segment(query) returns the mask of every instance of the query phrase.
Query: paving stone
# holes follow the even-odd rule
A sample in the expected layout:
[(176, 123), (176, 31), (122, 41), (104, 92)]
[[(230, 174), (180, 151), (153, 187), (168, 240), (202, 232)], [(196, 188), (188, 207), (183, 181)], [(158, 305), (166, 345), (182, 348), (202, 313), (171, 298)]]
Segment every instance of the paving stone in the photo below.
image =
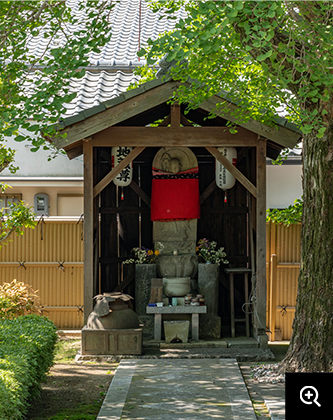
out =
[(134, 419), (157, 420), (171, 419), (192, 420), (202, 420), (214, 418), (221, 418), (233, 420), (255, 420), (256, 418), (245, 384), (236, 360), (218, 360), (214, 359), (196, 360), (122, 360), (117, 370), (99, 414), (96, 420), (129, 420)]

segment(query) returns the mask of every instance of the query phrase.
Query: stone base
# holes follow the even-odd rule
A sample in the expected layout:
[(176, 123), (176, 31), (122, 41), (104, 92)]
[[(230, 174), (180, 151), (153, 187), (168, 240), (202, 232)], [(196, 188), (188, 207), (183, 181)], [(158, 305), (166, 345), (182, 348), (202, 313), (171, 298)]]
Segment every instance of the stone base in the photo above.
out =
[(220, 338), (221, 330), (221, 319), (220, 317), (209, 314), (201, 314), (199, 320), (199, 333), (200, 339), (213, 339)]
[(190, 322), (188, 321), (164, 321), (164, 322), (165, 343), (170, 343), (174, 341), (176, 339), (180, 340), (181, 343), (188, 343), (189, 327)]
[(152, 315), (139, 315), (139, 318), (140, 326), (142, 326), (143, 332), (143, 339), (146, 340), (152, 340), (154, 337), (154, 316)]
[(81, 355), (142, 355), (142, 350), (143, 342), (142, 329), (110, 329), (102, 330), (90, 329), (85, 326), (81, 332)]

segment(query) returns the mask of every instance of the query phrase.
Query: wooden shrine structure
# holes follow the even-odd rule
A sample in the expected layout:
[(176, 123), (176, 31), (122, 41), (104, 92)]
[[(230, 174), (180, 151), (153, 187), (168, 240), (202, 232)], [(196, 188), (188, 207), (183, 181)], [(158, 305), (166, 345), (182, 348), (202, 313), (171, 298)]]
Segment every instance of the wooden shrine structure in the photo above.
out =
[[(180, 82), (155, 80), (60, 122), (60, 134), (67, 133), (67, 140), (53, 140), (57, 148), (64, 148), (70, 159), (83, 154), (84, 158), (84, 307), (85, 321), (93, 308), (93, 297), (99, 293), (124, 290), (133, 295), (133, 267), (121, 263), (131, 256), (131, 248), (141, 246), (152, 248), (152, 223), (150, 219), (150, 199), (152, 176), (152, 161), (159, 148), (166, 146), (185, 146), (191, 148), (198, 159), (201, 214), (198, 224), (197, 239), (206, 238), (217, 241), (218, 246), (224, 246), (230, 263), (228, 267), (252, 268), (252, 291), (254, 298), (253, 334), (262, 346), (267, 343), (266, 326), (266, 156), (275, 159), (284, 147), (293, 148), (302, 136), (295, 127), (284, 119), (278, 119), (273, 127), (251, 120), (236, 127), (238, 132), (232, 135), (226, 125), (228, 120), (234, 122), (233, 111), (237, 106), (229, 102), (228, 111), (222, 111), (214, 118), (206, 118), (223, 99), (217, 95), (203, 102), (200, 107), (185, 114), (186, 105), (169, 104), (172, 94), (179, 86)], [(224, 198), (224, 191), (218, 188), (215, 181), (215, 159), (222, 163), (235, 177), (238, 182), (228, 192), (227, 203)], [(228, 279), (221, 265), (220, 272), (220, 316), (228, 318), (229, 297), (228, 288)], [(131, 162), (133, 162), (133, 180), (129, 187), (124, 188), (122, 201), (120, 189), (111, 181)], [(133, 146), (132, 151), (113, 170), (111, 166), (111, 148), (116, 146)], [(216, 148), (221, 146), (237, 148), (237, 167), (233, 166)], [(243, 282), (239, 282), (234, 295), (241, 302), (244, 298)]]

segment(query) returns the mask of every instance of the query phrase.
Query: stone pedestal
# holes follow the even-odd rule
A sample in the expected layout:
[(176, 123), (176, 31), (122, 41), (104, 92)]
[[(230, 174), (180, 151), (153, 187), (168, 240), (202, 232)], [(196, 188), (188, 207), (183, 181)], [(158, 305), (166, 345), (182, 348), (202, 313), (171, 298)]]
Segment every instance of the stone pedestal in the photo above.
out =
[(144, 314), (146, 315), (139, 315), (139, 320), (141, 328), (142, 326), (143, 332), (143, 339), (146, 340), (150, 340), (154, 339), (154, 316), (152, 315), (148, 315)]
[(146, 315), (146, 308), (148, 305), (150, 299), (151, 289), (151, 279), (156, 277), (156, 264), (136, 264), (135, 269), (135, 310), (139, 317), (140, 323), (144, 324), (143, 325), (143, 336), (145, 340), (152, 339), (154, 335), (154, 324), (153, 315)]
[(135, 311), (139, 316), (146, 315), (146, 308), (148, 305), (150, 299), (151, 287), (151, 279), (156, 277), (156, 264), (136, 264), (135, 267)]
[(108, 329), (102, 330), (90, 329), (85, 326), (82, 330), (81, 349), (81, 355), (142, 355), (142, 329)]
[(205, 296), (205, 304), (207, 307), (207, 314), (206, 314), (200, 318), (200, 336), (203, 338), (220, 338), (221, 324), (221, 319), (218, 315), (219, 278), (219, 266), (216, 264), (198, 264), (198, 285), (199, 293)]
[(209, 314), (203, 314), (200, 318), (199, 330), (200, 338), (203, 339), (216, 339), (220, 338), (221, 334), (221, 318), (218, 316), (213, 315)]
[(219, 266), (216, 264), (198, 264), (198, 286), (200, 294), (204, 295), (205, 300), (205, 304), (207, 307), (207, 313), (213, 315), (217, 316), (218, 312), (219, 280), (218, 278), (219, 274)]
[(190, 322), (188, 321), (164, 321), (165, 344), (166, 343), (179, 342), (184, 343), (188, 343), (189, 327)]

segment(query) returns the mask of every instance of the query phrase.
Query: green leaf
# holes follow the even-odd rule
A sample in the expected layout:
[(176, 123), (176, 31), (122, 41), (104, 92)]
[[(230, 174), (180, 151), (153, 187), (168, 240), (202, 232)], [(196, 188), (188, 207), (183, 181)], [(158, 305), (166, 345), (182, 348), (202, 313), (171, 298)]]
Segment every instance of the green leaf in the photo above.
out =
[(265, 54), (261, 54), (255, 59), (260, 62), (265, 60), (271, 56), (273, 52), (273, 50), (271, 50), (267, 51)]
[(19, 135), (15, 137), (14, 140), (18, 142), (22, 142), (26, 140), (26, 137), (22, 135)]
[(230, 18), (235, 18), (238, 14), (238, 10), (236, 9), (233, 10), (226, 15)]

